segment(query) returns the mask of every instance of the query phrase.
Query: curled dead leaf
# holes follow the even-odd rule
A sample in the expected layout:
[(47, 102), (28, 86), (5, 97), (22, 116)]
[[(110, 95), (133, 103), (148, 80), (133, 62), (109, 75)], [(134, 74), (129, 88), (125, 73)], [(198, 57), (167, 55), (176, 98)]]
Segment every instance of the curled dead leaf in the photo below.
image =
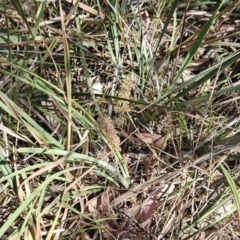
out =
[(109, 195), (108, 191), (109, 193), (109, 189), (108, 189), (104, 191), (101, 196), (101, 209), (102, 215), (108, 216), (110, 213), (110, 206)]
[(141, 204), (137, 204), (135, 205), (131, 208), (127, 210), (126, 211), (127, 215), (132, 217), (137, 221), (139, 219), (143, 227), (147, 228), (146, 229), (150, 226), (151, 222), (152, 215), (154, 212), (156, 208), (156, 196), (152, 196), (151, 198), (147, 199)]
[(164, 151), (167, 145), (167, 142), (169, 138), (169, 134), (166, 135), (160, 138), (153, 142), (153, 146), (159, 149)]
[(95, 220), (97, 218), (100, 216), (109, 216), (111, 212), (111, 210), (109, 198), (109, 188), (107, 188), (104, 192), (88, 201), (85, 206), (86, 206), (87, 210)]
[(101, 203), (101, 195), (99, 195), (95, 197), (88, 201), (85, 206), (86, 206), (87, 213), (88, 211), (94, 219), (97, 219), (99, 215), (99, 213), (98, 208)]
[(152, 145), (157, 148), (161, 150), (164, 150), (166, 148), (167, 144), (167, 140), (169, 139), (170, 135), (168, 134), (164, 136), (162, 136), (158, 134), (142, 133), (140, 133), (135, 135), (144, 143)]
[(144, 133), (140, 133), (135, 135), (143, 142), (147, 144), (153, 144), (153, 142), (157, 140), (163, 136), (156, 134)]
[(150, 198), (142, 204), (141, 208), (141, 212), (139, 217), (141, 222), (142, 222), (142, 225), (147, 228), (149, 227), (151, 223), (151, 219), (152, 215), (154, 212), (156, 208), (156, 197), (154, 196), (151, 198)]
[(91, 240), (90, 236), (88, 234), (84, 232), (82, 232), (81, 235), (81, 239), (84, 240)]

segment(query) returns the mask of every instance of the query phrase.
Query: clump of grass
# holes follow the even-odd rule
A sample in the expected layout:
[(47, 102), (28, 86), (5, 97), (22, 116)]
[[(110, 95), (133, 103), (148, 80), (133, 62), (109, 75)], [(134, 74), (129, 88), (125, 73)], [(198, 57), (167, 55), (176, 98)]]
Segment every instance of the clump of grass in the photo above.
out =
[[(239, 153), (239, 99), (238, 94), (240, 45), (238, 39), (239, 29), (237, 17), (239, 6), (238, 1), (190, 1), (183, 3), (176, 1), (107, 1), (79, 2), (61, 1), (57, 2), (35, 1), (26, 6), (19, 0), (13, 0), (0, 3), (0, 49), (1, 53), (0, 64), (0, 107), (1, 111), (0, 166), (0, 239), (52, 239), (81, 238), (136, 239), (143, 235), (145, 239), (190, 239), (213, 235), (233, 239), (239, 231), (238, 226), (234, 225), (235, 220), (239, 221), (238, 165)], [(140, 140), (135, 136), (161, 136), (166, 134), (168, 140), (164, 149)], [(227, 212), (222, 209), (232, 208)], [(234, 234), (231, 229), (236, 229)]]

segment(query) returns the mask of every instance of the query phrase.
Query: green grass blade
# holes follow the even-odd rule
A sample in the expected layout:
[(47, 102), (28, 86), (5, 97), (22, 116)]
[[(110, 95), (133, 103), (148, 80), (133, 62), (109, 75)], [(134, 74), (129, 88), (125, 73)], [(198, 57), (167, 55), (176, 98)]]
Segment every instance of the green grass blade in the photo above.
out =
[(51, 145), (55, 145), (58, 148), (63, 149), (64, 147), (60, 144), (58, 140), (54, 138), (34, 121), (31, 117), (27, 114), (16, 104), (2, 92), (0, 92), (0, 96), (2, 100), (7, 101), (5, 102), (9, 105), (8, 106), (6, 105), (1, 101), (0, 102), (0, 107), (13, 117), (18, 121), (21, 119), (19, 117), (20, 115), (26, 127), (28, 127), (29, 131), (33, 134), (34, 134), (42, 140), (42, 141), (47, 143)]
[(23, 202), (11, 215), (0, 228), (0, 238), (2, 237), (4, 233), (8, 230), (13, 223), (24, 210), (28, 209), (29, 206), (34, 199), (39, 196), (39, 195), (44, 188), (51, 182), (59, 176), (70, 171), (70, 169), (66, 169), (53, 174), (48, 178), (38, 187), (31, 193), (31, 195), (26, 198)]
[(239, 225), (240, 223), (240, 198), (237, 187), (235, 182), (229, 173), (223, 165), (222, 163), (220, 166), (227, 181), (231, 189), (235, 203), (238, 214), (239, 219), (238, 219), (239, 221)]
[[(167, 28), (169, 25), (172, 19), (172, 17), (177, 10), (177, 5), (178, 7), (179, 0), (174, 0), (170, 10), (167, 17), (166, 22), (165, 21), (164, 26), (154, 46), (153, 52), (153, 56), (149, 64), (149, 69), (146, 80), (147, 79), (149, 79), (151, 74), (156, 57), (157, 52), (159, 48), (159, 46), (163, 38), (165, 33), (166, 33)], [(143, 90), (144, 87), (144, 83), (143, 85), (141, 90)]]
[(218, 6), (214, 12), (211, 17), (199, 33), (196, 39), (192, 45), (192, 46), (186, 56), (176, 76), (171, 84), (170, 88), (174, 86), (177, 81), (181, 76), (184, 71), (185, 70), (192, 59), (194, 55), (202, 43), (204, 38), (214, 22), (219, 11), (223, 4), (223, 0)]
[[(177, 93), (176, 98), (180, 97), (189, 92), (193, 89), (200, 85), (206, 81), (217, 75), (217, 73), (223, 71), (221, 70), (225, 69), (232, 64), (237, 61), (240, 57), (240, 49), (232, 54), (229, 54), (229, 56), (225, 57), (222, 61), (218, 63), (206, 70), (202, 72), (188, 81), (182, 84), (178, 87), (177, 88), (172, 90), (172, 94)], [(220, 91), (219, 94), (223, 93), (225, 91)], [(215, 94), (217, 93), (212, 93)]]
[[(71, 155), (68, 159), (71, 163), (71, 161), (80, 163), (80, 160), (84, 160), (85, 162), (91, 166), (94, 164), (98, 167), (103, 170), (103, 169), (107, 171), (107, 174), (111, 177), (112, 177), (122, 184), (125, 188), (129, 188), (129, 179), (125, 179), (119, 172), (118, 170), (111, 165), (107, 163), (106, 162), (83, 154), (73, 152)], [(34, 153), (50, 155), (54, 155), (63, 156), (67, 154), (68, 152), (63, 150), (57, 149), (51, 149), (47, 150), (40, 148), (20, 148), (19, 147), (18, 152), (31, 154), (29, 153)]]

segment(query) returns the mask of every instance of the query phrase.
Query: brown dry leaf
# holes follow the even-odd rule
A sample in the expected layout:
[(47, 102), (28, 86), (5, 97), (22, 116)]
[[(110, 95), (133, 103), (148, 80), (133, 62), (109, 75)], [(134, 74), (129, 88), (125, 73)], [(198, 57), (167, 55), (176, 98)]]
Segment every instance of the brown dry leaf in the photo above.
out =
[(110, 205), (109, 196), (108, 191), (109, 193), (109, 188), (107, 188), (106, 191), (103, 192), (101, 196), (101, 206), (100, 204), (102, 215), (107, 216), (111, 215), (110, 214)]
[(125, 213), (130, 217), (135, 218), (133, 219), (138, 220), (140, 215), (141, 211), (139, 204), (136, 204), (136, 203), (130, 208), (126, 209)]
[(211, 177), (214, 179), (219, 179), (223, 177), (223, 175), (220, 171), (216, 170), (211, 174)]
[(237, 154), (235, 153), (240, 153), (240, 144), (238, 144), (232, 148), (231, 151), (231, 152)]
[(109, 216), (110, 214), (110, 208), (109, 193), (108, 195), (109, 189), (107, 189), (101, 194), (93, 198), (86, 203), (86, 206), (88, 210), (88, 212), (92, 214), (93, 218), (95, 218), (95, 219), (100, 216), (100, 214), (105, 216)]
[(112, 218), (101, 222), (102, 227), (102, 233), (104, 237), (104, 239), (115, 239), (113, 236), (117, 230), (116, 228), (115, 219), (113, 219), (113, 216), (109, 216), (111, 215), (110, 209), (109, 192), (109, 188), (107, 188), (104, 192), (97, 196), (92, 199), (86, 203), (86, 205), (88, 212), (90, 212), (93, 218), (95, 219), (104, 217), (108, 217)]
[(161, 150), (163, 150), (165, 149), (167, 144), (167, 140), (168, 140), (170, 136), (168, 133), (166, 136), (162, 136), (158, 134), (142, 133), (136, 134), (136, 136), (143, 142), (147, 144), (153, 145), (155, 147)]
[(84, 240), (91, 240), (90, 236), (88, 234), (84, 232), (82, 232), (81, 235), (81, 239)]
[(157, 140), (153, 142), (153, 146), (159, 149), (164, 151), (167, 145), (167, 142), (170, 136), (168, 133), (166, 136), (162, 137)]
[(145, 179), (148, 180), (149, 176), (148, 177), (149, 173), (148, 175), (150, 167), (153, 157), (153, 155), (143, 160), (144, 169)]
[(142, 207), (141, 205), (141, 209), (140, 216), (139, 217), (141, 221), (143, 226), (146, 227), (148, 227), (150, 225), (151, 221), (151, 217), (155, 210), (156, 206), (156, 197), (154, 196), (150, 198), (143, 202)]
[(135, 135), (142, 141), (147, 144), (153, 144), (153, 142), (161, 138), (163, 136), (156, 134), (144, 133), (140, 133)]
[(99, 213), (98, 208), (101, 203), (101, 195), (99, 195), (95, 197), (88, 201), (85, 206), (86, 206), (89, 213), (91, 213), (92, 216), (95, 220), (99, 215)]

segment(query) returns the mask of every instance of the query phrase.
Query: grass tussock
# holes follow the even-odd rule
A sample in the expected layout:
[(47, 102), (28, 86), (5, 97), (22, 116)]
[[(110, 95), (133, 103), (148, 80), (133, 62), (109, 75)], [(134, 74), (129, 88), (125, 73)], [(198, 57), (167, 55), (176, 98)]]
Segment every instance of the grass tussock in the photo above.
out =
[(239, 183), (239, 136), (240, 44), (239, 1), (174, 1), (114, 1), (41, 1), (3, 0), (0, 4), (0, 213), (0, 239), (7, 239), (149, 239), (239, 239), (240, 206)]

